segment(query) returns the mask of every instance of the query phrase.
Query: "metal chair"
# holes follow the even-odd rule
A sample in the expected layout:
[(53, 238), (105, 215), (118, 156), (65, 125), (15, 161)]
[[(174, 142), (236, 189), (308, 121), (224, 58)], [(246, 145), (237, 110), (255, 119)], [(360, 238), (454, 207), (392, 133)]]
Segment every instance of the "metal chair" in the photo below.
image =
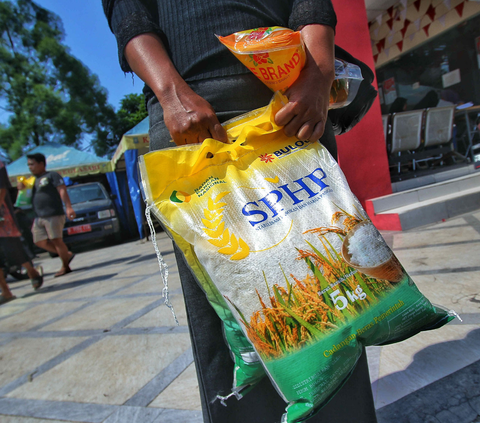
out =
[(390, 122), (391, 118), (391, 114), (384, 114), (386, 115), (382, 115), (382, 119), (384, 135), (386, 145), (388, 154), (390, 151), (390, 142), (391, 126)]
[(464, 161), (466, 160), (466, 156), (464, 156), (455, 150), (454, 145), (454, 136), (455, 106), (448, 106), (446, 107), (442, 107), (430, 108), (426, 110), (425, 125), (425, 136), (424, 147), (428, 149), (428, 147), (436, 147), (436, 148), (428, 150), (432, 156), (421, 161), (436, 160), (440, 160), (442, 164), (449, 155), (455, 160), (455, 158), (459, 158)]
[(451, 142), (453, 137), (453, 131), (455, 111), (455, 106), (448, 106), (446, 107), (430, 108), (426, 110), (425, 123), (425, 140), (424, 145), (427, 147), (447, 144)]
[[(392, 115), (391, 136), (391, 140), (392, 146), (391, 151), (391, 155), (397, 157), (391, 157), (390, 162), (398, 165), (398, 173), (400, 173), (401, 163), (403, 162), (412, 160), (413, 168), (415, 171), (416, 163), (415, 158), (412, 158), (412, 153), (420, 147), (422, 139), (422, 131), (424, 115), (424, 109), (418, 110), (395, 113)], [(402, 152), (407, 152), (410, 154), (402, 156)]]

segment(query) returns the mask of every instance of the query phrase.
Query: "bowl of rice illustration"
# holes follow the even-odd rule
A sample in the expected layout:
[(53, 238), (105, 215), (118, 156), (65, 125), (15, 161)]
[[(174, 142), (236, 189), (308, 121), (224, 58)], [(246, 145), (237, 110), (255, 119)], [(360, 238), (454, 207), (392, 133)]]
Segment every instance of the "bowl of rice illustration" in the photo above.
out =
[(392, 282), (400, 282), (406, 274), (403, 268), (381, 235), (372, 223), (368, 221), (364, 221), (357, 224), (348, 232), (343, 242), (341, 252), (343, 257), (347, 264), (365, 274), (378, 279), (383, 279)]

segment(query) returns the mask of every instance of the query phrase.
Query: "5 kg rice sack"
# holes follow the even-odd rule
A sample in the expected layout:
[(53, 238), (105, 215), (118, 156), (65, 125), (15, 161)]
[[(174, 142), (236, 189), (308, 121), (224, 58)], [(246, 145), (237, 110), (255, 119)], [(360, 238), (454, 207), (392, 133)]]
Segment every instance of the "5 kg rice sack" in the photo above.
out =
[(454, 314), (432, 305), (419, 290), (371, 222), (361, 205), (351, 191), (339, 166), (320, 143), (288, 138), (274, 122), (275, 113), (286, 99), (277, 93), (270, 105), (235, 119), (225, 125), (232, 144), (224, 144), (208, 138), (201, 144), (184, 146), (149, 153), (141, 158), (140, 165), (148, 211), (153, 212), (180, 247), (200, 284), (226, 327), (227, 338), (236, 360), (234, 393), (255, 382), (266, 372), (286, 404), (282, 423), (300, 422), (311, 416), (335, 394), (352, 372), (364, 346), (385, 344), (405, 339), (421, 331), (437, 328), (454, 318)]

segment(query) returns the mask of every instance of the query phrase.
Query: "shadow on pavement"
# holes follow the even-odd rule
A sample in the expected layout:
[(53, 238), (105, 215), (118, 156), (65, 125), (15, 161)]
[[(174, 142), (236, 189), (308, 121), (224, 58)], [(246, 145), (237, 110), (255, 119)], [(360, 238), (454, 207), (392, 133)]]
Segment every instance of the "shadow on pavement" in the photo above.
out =
[[(97, 268), (101, 268), (113, 265), (120, 263), (129, 262), (127, 261), (131, 259), (131, 257), (127, 258), (119, 258), (101, 262), (87, 266), (79, 267), (78, 269), (73, 263), (72, 270), (76, 272), (79, 271), (89, 271)], [(139, 257), (141, 257), (138, 255), (133, 258)]]
[[(150, 254), (142, 256), (138, 258), (131, 258), (128, 264), (132, 264), (137, 263), (144, 261), (151, 260), (156, 260), (157, 257), (155, 253), (151, 254)], [(161, 252), (162, 257), (163, 256), (166, 256), (174, 253), (173, 249), (165, 252)]]
[(63, 290), (75, 288), (79, 286), (86, 285), (91, 283), (103, 281), (111, 278), (117, 275), (119, 273), (111, 273), (113, 274), (100, 275), (94, 276), (90, 278), (70, 282), (46, 287), (36, 291), (25, 294), (23, 297), (28, 297), (34, 295), (50, 293)]
[[(435, 382), (429, 384), (392, 403), (377, 410), (378, 423), (411, 423), (437, 421), (430, 418), (437, 418), (442, 415), (447, 419), (438, 421), (458, 421), (454, 417), (459, 414), (467, 418), (461, 421), (473, 422), (480, 410), (473, 410), (469, 403), (473, 398), (480, 404), (480, 359), (471, 363), (464, 361), (464, 366), (460, 368), (463, 357), (479, 358), (475, 351), (480, 351), (480, 329), (470, 331), (465, 338), (436, 344), (427, 347), (415, 354), (412, 363), (404, 371), (391, 374), (376, 381), (377, 389), (395, 391), (395, 386), (403, 382), (407, 384), (410, 379), (417, 379), (423, 375), (432, 374), (439, 370), (443, 370), (442, 373), (447, 375), (434, 377)], [(468, 418), (470, 413), (472, 420)]]

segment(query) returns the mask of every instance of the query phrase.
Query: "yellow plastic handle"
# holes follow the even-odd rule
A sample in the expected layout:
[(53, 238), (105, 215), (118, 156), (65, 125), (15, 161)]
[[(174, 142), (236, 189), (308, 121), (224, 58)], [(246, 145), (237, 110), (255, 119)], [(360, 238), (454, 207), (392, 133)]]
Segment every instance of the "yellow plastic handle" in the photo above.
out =
[(276, 132), (282, 128), (275, 123), (275, 114), (289, 101), (286, 97), (278, 91), (274, 95), (269, 105), (255, 110), (225, 122), (224, 125), (230, 143), (223, 145), (220, 149), (216, 151), (216, 154), (226, 152), (230, 153), (233, 158), (247, 151), (255, 149), (262, 141), (261, 136)]

